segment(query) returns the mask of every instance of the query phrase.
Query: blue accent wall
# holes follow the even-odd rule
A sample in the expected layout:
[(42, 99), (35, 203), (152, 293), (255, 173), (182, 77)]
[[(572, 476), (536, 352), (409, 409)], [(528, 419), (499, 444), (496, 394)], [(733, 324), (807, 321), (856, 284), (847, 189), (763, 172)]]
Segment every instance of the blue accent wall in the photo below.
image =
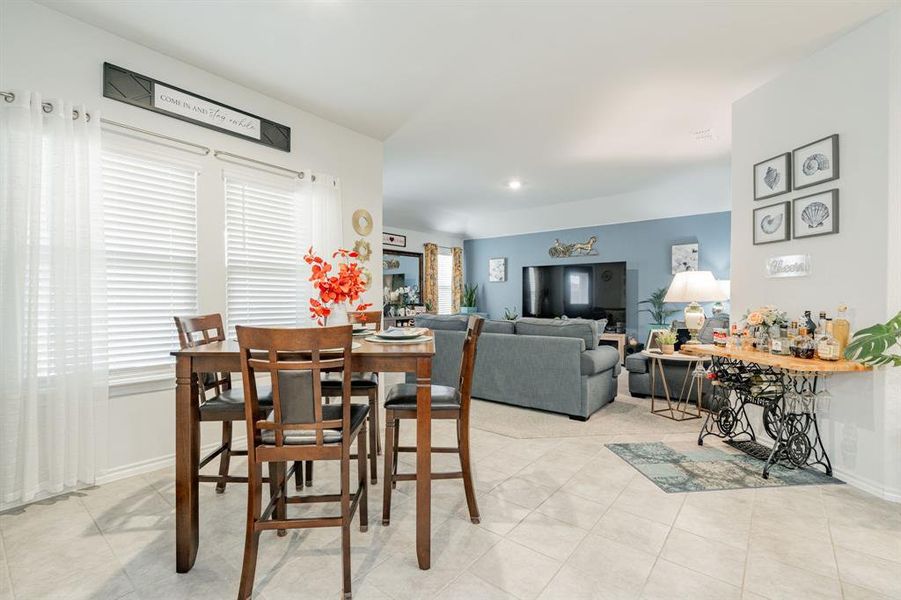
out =
[[(519, 313), (522, 308), (522, 267), (527, 266), (626, 261), (627, 265), (627, 331), (643, 342), (646, 338), (651, 320), (648, 314), (639, 312), (638, 301), (647, 298), (655, 289), (668, 286), (671, 281), (671, 248), (672, 244), (699, 243), (699, 270), (711, 270), (717, 279), (728, 279), (730, 275), (730, 236), (731, 220), (729, 211), (684, 217), (680, 217), (464, 241), (466, 283), (479, 285), (478, 300), (479, 310), (490, 314), (490, 318), (503, 319), (505, 307), (515, 306)], [(547, 253), (557, 237), (564, 243), (583, 242), (593, 235), (597, 237), (597, 255), (554, 260)], [(489, 258), (507, 257), (507, 281), (488, 283)], [(680, 304), (672, 307), (680, 309), (685, 306)]]

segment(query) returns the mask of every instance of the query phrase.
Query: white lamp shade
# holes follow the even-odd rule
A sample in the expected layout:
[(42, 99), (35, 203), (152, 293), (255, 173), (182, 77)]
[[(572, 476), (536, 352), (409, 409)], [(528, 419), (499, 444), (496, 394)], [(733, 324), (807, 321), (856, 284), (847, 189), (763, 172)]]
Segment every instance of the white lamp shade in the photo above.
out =
[(731, 280), (718, 280), (718, 283), (722, 291), (725, 295), (727, 300), (731, 298)]
[(663, 301), (672, 303), (687, 302), (710, 302), (726, 300), (728, 298), (710, 271), (685, 271), (676, 274)]

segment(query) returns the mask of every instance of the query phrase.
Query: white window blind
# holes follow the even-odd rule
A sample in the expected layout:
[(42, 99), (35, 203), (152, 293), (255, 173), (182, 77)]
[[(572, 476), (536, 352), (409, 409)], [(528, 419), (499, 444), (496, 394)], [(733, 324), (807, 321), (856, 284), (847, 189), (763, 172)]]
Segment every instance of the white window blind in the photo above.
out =
[(125, 378), (135, 374), (167, 370), (175, 360), (168, 354), (179, 345), (172, 316), (197, 314), (197, 298), (196, 169), (157, 159), (154, 155), (109, 148), (103, 152), (102, 162), (109, 353), (110, 375)]
[(226, 217), (227, 317), (229, 330), (234, 331), (235, 324), (270, 326), (297, 326), (309, 323), (309, 297), (308, 266), (303, 261), (303, 254), (310, 245), (309, 200), (290, 180), (274, 176), (271, 180), (228, 173), (225, 180)]
[(453, 262), (452, 256), (449, 251), (440, 250), (438, 256), (437, 282), (438, 286), (438, 314), (452, 314), (452, 298)]

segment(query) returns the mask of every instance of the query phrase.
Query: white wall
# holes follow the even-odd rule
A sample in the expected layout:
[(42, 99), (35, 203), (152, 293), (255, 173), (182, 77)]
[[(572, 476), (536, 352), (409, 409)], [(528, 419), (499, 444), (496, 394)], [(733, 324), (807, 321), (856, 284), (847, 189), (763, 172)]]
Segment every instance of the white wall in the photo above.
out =
[[(3, 2), (0, 26), (0, 89), (25, 89), (84, 103), (92, 112), (98, 109), (106, 118), (297, 170), (310, 169), (336, 175), (342, 181), (346, 246), (358, 237), (352, 230), (350, 216), (355, 209), (368, 208), (375, 222), (369, 238), (374, 249), (370, 267), (375, 281), (381, 281), (382, 143), (270, 98), (32, 2)], [(292, 127), (292, 153), (285, 153), (102, 97), (102, 62), (107, 61)], [(111, 398), (107, 430), (109, 435), (103, 477), (107, 479), (164, 463), (174, 453), (174, 392), (170, 389)], [(202, 159), (202, 173), (198, 181), (199, 249), (199, 307), (202, 312), (225, 312), (225, 283), (223, 234), (224, 212), (221, 162), (209, 156)], [(380, 286), (372, 286), (366, 301), (381, 303)], [(204, 429), (204, 442), (215, 442), (215, 428)]]
[(478, 212), (468, 215), (465, 227), (465, 239), (473, 239), (549, 231), (720, 212), (730, 210), (730, 170), (728, 162), (720, 162), (684, 170), (678, 175), (636, 191), (610, 196), (503, 212)]
[[(804, 309), (834, 311), (841, 302), (852, 308), (852, 329), (884, 321), (899, 310), (897, 288), (890, 299), (888, 274), (898, 269), (898, 161), (890, 161), (890, 146), (897, 144), (897, 62), (898, 10), (870, 21), (790, 69), (785, 73), (733, 105), (732, 196), (732, 303), (735, 315), (762, 304), (774, 304), (796, 316)], [(823, 420), (823, 434), (838, 477), (877, 494), (901, 500), (899, 480), (899, 422), (896, 404), (888, 402), (886, 373), (839, 375), (827, 383), (835, 397)], [(841, 179), (758, 203), (752, 199), (752, 164), (834, 133), (840, 134)], [(755, 207), (834, 188), (840, 189), (840, 234), (760, 246), (752, 246), (752, 212)], [(768, 257), (801, 253), (811, 255), (813, 273), (807, 278), (770, 280), (764, 276), (764, 264)]]

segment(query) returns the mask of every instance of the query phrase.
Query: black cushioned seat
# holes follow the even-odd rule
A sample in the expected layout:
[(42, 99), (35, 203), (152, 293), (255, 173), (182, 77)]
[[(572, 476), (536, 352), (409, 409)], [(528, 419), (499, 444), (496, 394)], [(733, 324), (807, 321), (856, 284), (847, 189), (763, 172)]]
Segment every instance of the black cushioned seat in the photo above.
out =
[[(244, 391), (242, 386), (224, 391), (220, 394), (209, 398), (201, 404), (200, 409), (201, 414), (207, 413), (210, 414), (214, 413), (218, 415), (235, 415), (234, 420), (242, 420), (244, 417)], [(271, 386), (258, 385), (258, 396), (259, 402), (262, 407), (272, 407), (272, 395)]]
[[(404, 383), (395, 385), (390, 389), (386, 397), (385, 407), (397, 410), (416, 409), (417, 385)], [(431, 405), (433, 409), (460, 409), (460, 394), (456, 388), (438, 385), (431, 385)]]
[[(303, 445), (316, 443), (315, 431), (309, 430), (293, 430), (285, 432), (284, 443), (288, 445)], [(369, 412), (369, 404), (350, 404), (351, 419), (350, 430), (355, 432), (366, 418)], [(342, 420), (342, 404), (322, 405), (322, 421), (337, 420)], [(323, 431), (323, 443), (338, 443), (342, 441), (342, 429), (329, 429)], [(275, 444), (275, 431), (268, 430), (261, 433), (261, 438), (264, 443)], [(272, 420), (275, 413), (270, 413), (267, 419)]]
[[(375, 388), (378, 386), (378, 374), (373, 372), (353, 372), (351, 375), (351, 382), (352, 388), (358, 389)], [(343, 373), (339, 371), (322, 373), (322, 389), (331, 391), (336, 389), (341, 390), (343, 379)]]

